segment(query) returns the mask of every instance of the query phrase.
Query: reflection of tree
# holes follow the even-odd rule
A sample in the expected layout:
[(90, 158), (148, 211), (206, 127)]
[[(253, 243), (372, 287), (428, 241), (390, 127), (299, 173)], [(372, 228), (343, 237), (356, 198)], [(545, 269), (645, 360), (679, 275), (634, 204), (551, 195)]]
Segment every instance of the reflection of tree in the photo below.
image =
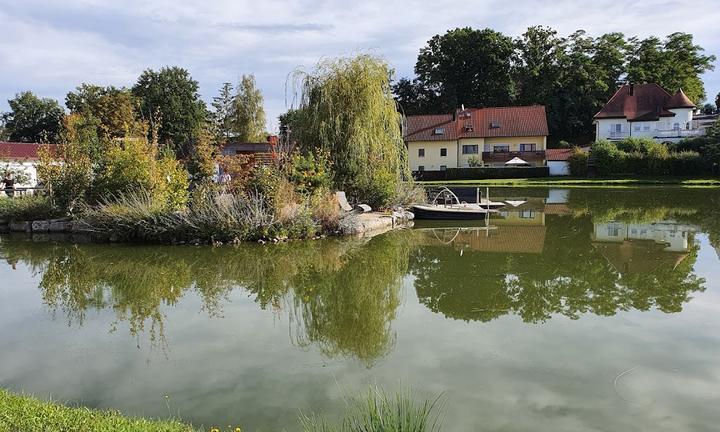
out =
[(295, 339), (302, 344), (317, 343), (325, 354), (354, 356), (369, 364), (388, 350), (392, 342), (390, 324), (399, 303), (400, 278), (405, 274), (410, 248), (405, 236), (389, 235), (366, 242), (358, 240), (298, 242), (264, 247), (250, 244), (235, 248), (184, 247), (52, 244), (23, 241), (5, 241), (0, 244), (0, 255), (9, 260), (24, 262), (41, 276), (39, 285), (45, 303), (53, 309), (65, 313), (70, 323), (82, 325), (88, 309), (113, 309), (118, 323), (127, 322), (132, 335), (148, 331), (152, 341), (164, 341), (164, 317), (161, 307), (174, 305), (189, 291), (193, 291), (202, 299), (204, 307), (211, 316), (222, 316), (222, 306), (231, 290), (241, 287), (251, 293), (262, 308), (271, 307), (276, 311), (288, 304), (298, 330)]
[(301, 345), (309, 342), (318, 343), (324, 353), (330, 356), (341, 355), (352, 355), (369, 365), (376, 359), (388, 352), (394, 340), (390, 331), (390, 323), (395, 317), (395, 313), (400, 301), (401, 278), (406, 274), (411, 245), (409, 233), (390, 233), (383, 236), (374, 238), (365, 246), (348, 253), (339, 267), (325, 268), (308, 267), (291, 279), (295, 289), (294, 306), (296, 319), (301, 328), (297, 340)]
[[(599, 249), (590, 243), (591, 225), (588, 218), (574, 219), (548, 216), (547, 221), (547, 234), (542, 254), (481, 253), (466, 249), (461, 256), (455, 249), (431, 244), (417, 249), (411, 257), (410, 270), (417, 278), (415, 284), (419, 299), (431, 309), (456, 319), (488, 321), (508, 313), (515, 313), (527, 322), (543, 322), (556, 313), (575, 318), (586, 312), (607, 316), (629, 309), (646, 310), (655, 307), (664, 312), (680, 311), (683, 303), (689, 300), (691, 293), (703, 290), (704, 280), (697, 278), (692, 272), (697, 255), (698, 246), (694, 244), (685, 259), (676, 266), (659, 266), (650, 272), (636, 274), (619, 272)], [(659, 255), (651, 255), (651, 259), (657, 259)], [(666, 253), (657, 249), (656, 254)]]

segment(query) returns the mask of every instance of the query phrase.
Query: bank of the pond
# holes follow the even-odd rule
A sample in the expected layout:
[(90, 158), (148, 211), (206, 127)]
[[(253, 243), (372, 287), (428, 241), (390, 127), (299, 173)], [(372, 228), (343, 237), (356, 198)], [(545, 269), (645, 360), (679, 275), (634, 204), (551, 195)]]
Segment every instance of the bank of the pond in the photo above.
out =
[(545, 178), (488, 179), (466, 180), (422, 181), (417, 183), (424, 185), (446, 185), (450, 184), (461, 185), (494, 186), (552, 186), (575, 187), (614, 187), (637, 186), (653, 186), (674, 185), (688, 187), (720, 187), (720, 178), (699, 178), (677, 177), (638, 177), (604, 178), (566, 177), (547, 177)]
[[(100, 241), (123, 242), (139, 241), (159, 243), (186, 244), (222, 244), (221, 241), (214, 240), (213, 236), (208, 238), (200, 237), (189, 239), (176, 239), (169, 241), (156, 241), (146, 238), (128, 238), (115, 231), (107, 231), (96, 228), (82, 220), (74, 220), (70, 218), (62, 218), (58, 219), (20, 221), (0, 219), (0, 232), (20, 232), (57, 240), (66, 240), (78, 242)], [(413, 213), (403, 210), (387, 212), (350, 213), (342, 218), (339, 229), (331, 234), (339, 236), (373, 236), (397, 229), (411, 226), (414, 218)], [(293, 240), (293, 238), (281, 237), (266, 237), (255, 240), (261, 242), (275, 242)], [(307, 237), (308, 238), (319, 238), (323, 236)], [(240, 241), (234, 241), (230, 243), (237, 243)]]
[(145, 432), (192, 432), (196, 430), (190, 426), (177, 421), (167, 420), (155, 420), (127, 417), (116, 411), (110, 411), (94, 410), (82, 407), (69, 407), (57, 403), (42, 401), (32, 397), (16, 395), (0, 389), (0, 432), (59, 432), (82, 431)]

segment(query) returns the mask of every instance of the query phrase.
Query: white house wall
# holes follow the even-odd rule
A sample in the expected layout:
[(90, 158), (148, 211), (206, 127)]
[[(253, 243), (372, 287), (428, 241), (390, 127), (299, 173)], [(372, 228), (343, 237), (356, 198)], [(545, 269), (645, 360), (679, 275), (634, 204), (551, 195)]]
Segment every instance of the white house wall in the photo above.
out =
[(27, 161), (19, 162), (21, 161), (0, 161), (0, 165), (4, 168), (7, 167), (16, 172), (21, 171), (29, 175), (30, 179), (28, 182), (20, 184), (21, 183), (16, 183), (16, 187), (33, 187), (37, 185), (37, 162)]

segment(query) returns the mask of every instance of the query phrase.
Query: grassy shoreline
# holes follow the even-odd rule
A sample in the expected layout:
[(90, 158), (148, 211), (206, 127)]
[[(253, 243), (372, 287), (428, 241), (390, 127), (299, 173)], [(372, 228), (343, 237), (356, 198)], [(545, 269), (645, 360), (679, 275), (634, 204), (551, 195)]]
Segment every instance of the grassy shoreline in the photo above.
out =
[(55, 432), (88, 431), (143, 432), (192, 432), (196, 431), (191, 426), (174, 420), (154, 420), (130, 417), (126, 417), (116, 411), (97, 410), (81, 407), (69, 407), (53, 402), (43, 401), (30, 396), (13, 394), (0, 388), (0, 432)]
[[(176, 420), (156, 420), (123, 416), (119, 411), (90, 409), (83, 407), (71, 407), (50, 401), (44, 401), (31, 396), (15, 394), (0, 388), (0, 432), (73, 432), (77, 431), (96, 432), (198, 432), (202, 431), (217, 432), (225, 431), (238, 432), (242, 430), (240, 426), (194, 428), (190, 425)], [(441, 394), (431, 400), (414, 398), (410, 390), (404, 390), (390, 396), (378, 387), (371, 387), (368, 391), (361, 396), (346, 399), (346, 414), (338, 425), (329, 423), (324, 416), (314, 414), (306, 415), (301, 413), (298, 419), (302, 430), (306, 432), (358, 432), (363, 431), (386, 432), (400, 431), (417, 432), (439, 432), (441, 427), (441, 416), (444, 402)]]
[(700, 187), (720, 187), (720, 177), (713, 178), (709, 177), (703, 178), (673, 177), (633, 177), (611, 178), (589, 178), (567, 177), (552, 177), (550, 178), (533, 178), (499, 179), (456, 180), (434, 181), (418, 181), (418, 185), (466, 185), (489, 186), (516, 186), (520, 187), (539, 186), (588, 187), (619, 187), (642, 186), (663, 186)]

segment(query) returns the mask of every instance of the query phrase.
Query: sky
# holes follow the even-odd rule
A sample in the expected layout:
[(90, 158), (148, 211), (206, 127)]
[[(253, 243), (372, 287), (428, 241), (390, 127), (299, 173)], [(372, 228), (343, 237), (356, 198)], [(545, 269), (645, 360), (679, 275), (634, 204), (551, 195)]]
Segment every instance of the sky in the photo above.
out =
[[(513, 37), (521, 35), (529, 25), (548, 25), (565, 36), (580, 28), (595, 36), (617, 30), (631, 36), (665, 35), (678, 31), (691, 33), (706, 52), (720, 57), (720, 11), (715, 0), (674, 1), (632, 0), (622, 2), (602, 0), (587, 1), (483, 0), (388, 1), (384, 0), (343, 1), (335, 0), (210, 0), (192, 1), (170, 0), (134, 0), (114, 1), (92, 0), (0, 0), (0, 20), (4, 34), (0, 41), (0, 111), (8, 111), (7, 101), (20, 91), (31, 90), (40, 96), (55, 98), (62, 103), (66, 94), (81, 83), (132, 87), (142, 70), (170, 65), (185, 67), (199, 83), (202, 98), (209, 103), (224, 82), (237, 83), (242, 74), (253, 73), (264, 95), (269, 131), (277, 131), (277, 117), (291, 106), (294, 92), (292, 74), (296, 70), (310, 70), (321, 58), (360, 53), (380, 55), (395, 69), (397, 77), (411, 76), (419, 49), (433, 36), (457, 27), (492, 28)], [(713, 100), (720, 90), (720, 66), (716, 60), (716, 70), (703, 75), (708, 99)]]

